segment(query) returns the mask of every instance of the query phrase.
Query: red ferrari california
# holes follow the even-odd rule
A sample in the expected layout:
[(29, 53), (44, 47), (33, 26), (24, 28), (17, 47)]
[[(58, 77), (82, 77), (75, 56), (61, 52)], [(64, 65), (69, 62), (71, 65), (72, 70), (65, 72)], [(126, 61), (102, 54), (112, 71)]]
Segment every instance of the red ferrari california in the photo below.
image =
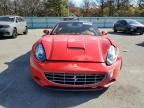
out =
[(45, 35), (42, 37), (33, 45), (30, 58), (30, 67), (33, 80), (37, 82), (40, 86), (44, 86), (64, 88), (90, 88), (94, 89), (101, 88), (106, 88), (110, 86), (113, 82), (115, 82), (118, 76), (121, 66), (122, 62), (122, 58), (119, 54), (119, 49), (116, 43), (107, 37), (106, 38), (106, 33), (102, 32), (100, 33), (98, 29), (90, 22), (80, 21), (64, 21), (56, 24), (56, 25), (50, 33), (48, 30), (44, 30)]

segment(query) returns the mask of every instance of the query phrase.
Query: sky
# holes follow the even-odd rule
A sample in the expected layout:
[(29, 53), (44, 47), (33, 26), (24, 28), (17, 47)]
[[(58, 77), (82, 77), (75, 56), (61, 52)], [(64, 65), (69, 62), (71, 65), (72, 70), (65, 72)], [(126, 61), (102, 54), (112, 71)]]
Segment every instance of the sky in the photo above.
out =
[[(83, 1), (85, 0), (68, 0), (75, 4), (75, 6), (79, 7), (83, 5)], [(90, 0), (88, 1), (93, 2), (95, 0)]]
[(83, 4), (83, 0), (68, 0), (70, 1), (75, 4), (75, 5), (79, 7)]
[[(75, 6), (79, 7), (83, 5), (83, 1), (85, 0), (67, 0), (69, 1), (73, 1), (71, 2), (75, 4)], [(131, 3), (134, 4), (139, 0), (131, 0)], [(96, 0), (88, 0), (92, 2)]]

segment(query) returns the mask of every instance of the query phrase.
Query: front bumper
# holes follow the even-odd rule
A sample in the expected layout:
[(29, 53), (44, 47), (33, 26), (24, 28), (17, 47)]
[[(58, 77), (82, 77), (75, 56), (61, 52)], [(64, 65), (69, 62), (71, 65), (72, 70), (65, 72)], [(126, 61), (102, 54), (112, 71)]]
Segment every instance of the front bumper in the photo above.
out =
[(130, 28), (130, 31), (136, 33), (140, 33), (144, 32), (144, 27), (136, 27), (134, 28)]
[[(35, 80), (39, 85), (44, 87), (45, 86), (55, 87), (66, 88), (90, 88), (94, 89), (99, 88), (104, 88), (108, 87), (114, 83), (114, 81), (116, 81), (121, 65), (121, 57), (118, 58), (116, 62), (112, 65), (110, 66), (106, 66), (105, 63), (88, 63), (70, 62), (51, 62), (45, 61), (47, 62), (42, 63), (36, 60), (34, 56), (32, 55), (31, 54), (30, 61), (30, 67), (33, 80)], [(61, 84), (50, 81), (46, 78), (45, 74), (46, 72), (53, 73), (61, 73), (65, 72), (67, 74), (74, 74), (72, 73), (79, 74), (104, 74), (106, 75), (104, 79), (97, 83), (93, 84), (77, 85)], [(77, 66), (77, 68), (72, 67), (76, 64)]]
[(12, 34), (12, 30), (10, 29), (6, 29), (0, 28), (0, 36), (11, 36)]

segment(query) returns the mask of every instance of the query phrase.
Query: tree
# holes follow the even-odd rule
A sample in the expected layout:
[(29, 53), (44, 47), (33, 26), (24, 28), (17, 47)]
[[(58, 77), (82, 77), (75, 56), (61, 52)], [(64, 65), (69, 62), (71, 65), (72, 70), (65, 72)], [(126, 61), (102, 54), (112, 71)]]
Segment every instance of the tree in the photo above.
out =
[(0, 8), (1, 12), (0, 12), (2, 15), (6, 15), (9, 14), (9, 8), (8, 8), (10, 5), (11, 1), (9, 0), (0, 0)]
[(83, 16), (94, 16), (92, 17), (99, 16), (144, 16), (144, 0), (136, 0), (132, 2), (129, 0), (83, 0), (83, 7), (76, 7), (74, 3), (67, 0), (0, 0), (0, 15), (11, 15), (30, 16), (67, 16), (68, 14), (67, 4), (69, 5), (70, 15)]
[(83, 16), (89, 16), (90, 5), (90, 1), (88, 0), (84, 0), (83, 11)]
[(39, 12), (40, 8), (41, 0), (17, 0), (18, 2), (18, 10), (20, 15), (29, 16), (37, 16), (37, 12)]
[(66, 0), (45, 0), (44, 4), (46, 12), (47, 12), (47, 15), (56, 16), (66, 16), (67, 11), (66, 6), (67, 3)]
[(75, 7), (74, 3), (70, 1), (69, 3), (68, 1), (68, 7), (67, 7), (69, 10), (69, 16), (80, 16), (80, 8), (76, 7)]
[(101, 0), (100, 4), (101, 10), (101, 16), (104, 16), (104, 11), (103, 13), (104, 9), (104, 0)]
[(144, 8), (144, 0), (139, 0), (138, 3), (140, 8)]
[(130, 0), (113, 0), (113, 10), (114, 16), (128, 16), (128, 10), (130, 6)]

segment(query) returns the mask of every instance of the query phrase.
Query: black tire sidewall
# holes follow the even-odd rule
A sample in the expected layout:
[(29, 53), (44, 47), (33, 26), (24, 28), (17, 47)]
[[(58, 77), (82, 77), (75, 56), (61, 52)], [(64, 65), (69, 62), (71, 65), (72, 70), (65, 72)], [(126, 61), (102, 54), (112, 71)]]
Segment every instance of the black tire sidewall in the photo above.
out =
[(15, 27), (12, 34), (12, 38), (16, 38), (17, 36), (17, 29)]
[(116, 27), (113, 28), (114, 32), (118, 32), (117, 31)]
[(141, 32), (138, 34), (143, 35), (144, 33), (144, 32)]
[(25, 36), (28, 32), (28, 29), (27, 26), (24, 32)]

